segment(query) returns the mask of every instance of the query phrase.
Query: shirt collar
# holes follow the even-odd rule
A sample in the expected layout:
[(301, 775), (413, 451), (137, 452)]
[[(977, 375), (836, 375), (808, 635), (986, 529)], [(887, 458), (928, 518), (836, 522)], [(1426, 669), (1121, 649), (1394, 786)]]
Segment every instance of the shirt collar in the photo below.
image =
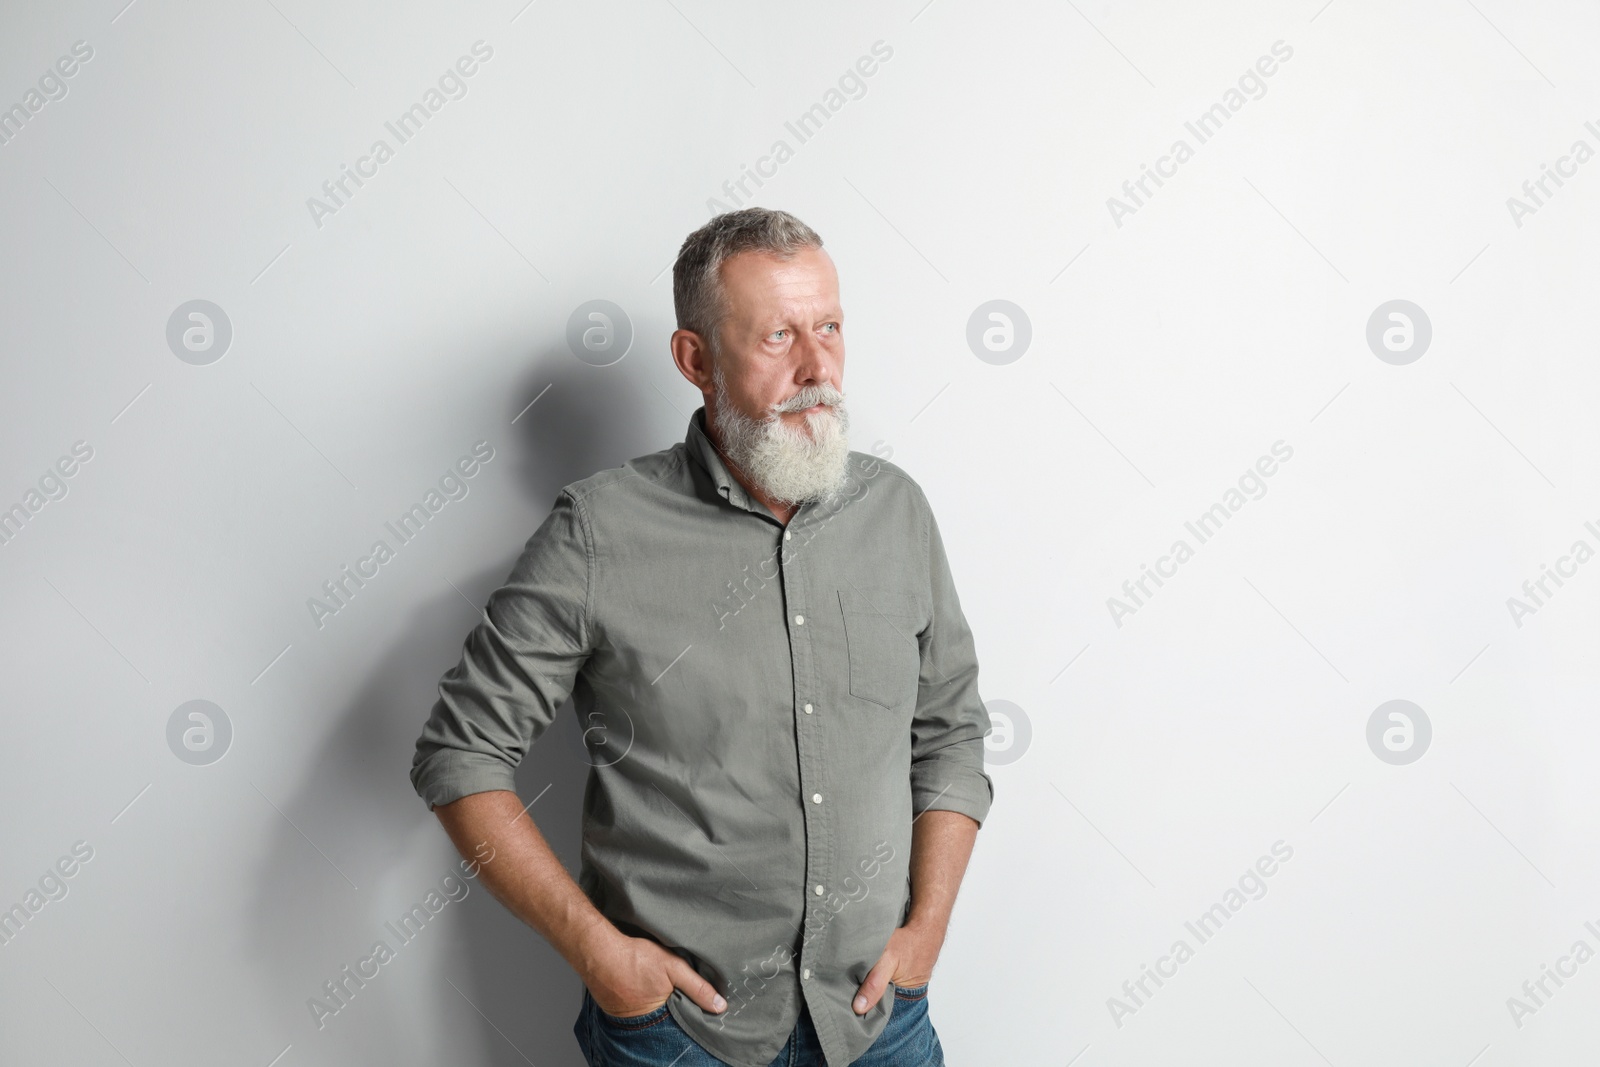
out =
[(770, 510), (747, 492), (742, 484), (732, 475), (706, 431), (706, 408), (702, 405), (690, 416), (685, 442), (689, 455), (707, 472), (719, 494), (731, 503), (746, 510), (771, 516)]

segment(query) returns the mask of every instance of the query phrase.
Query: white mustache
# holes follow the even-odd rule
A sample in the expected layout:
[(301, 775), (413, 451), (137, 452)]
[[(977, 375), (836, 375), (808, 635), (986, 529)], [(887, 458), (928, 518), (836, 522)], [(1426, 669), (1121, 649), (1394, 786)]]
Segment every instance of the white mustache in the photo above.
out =
[(844, 400), (843, 394), (831, 388), (824, 392), (822, 390), (804, 391), (773, 407), (774, 414), (798, 412), (819, 404), (837, 408)]

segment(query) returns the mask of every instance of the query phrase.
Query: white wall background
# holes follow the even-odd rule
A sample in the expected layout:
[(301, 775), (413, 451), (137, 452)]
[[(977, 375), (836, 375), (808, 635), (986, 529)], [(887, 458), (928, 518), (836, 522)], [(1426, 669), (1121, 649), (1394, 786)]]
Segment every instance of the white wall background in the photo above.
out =
[[(1600, 1038), (1600, 962), (1560, 962), (1579, 940), (1600, 951), (1600, 732), (1595, 713), (1600, 562), (1582, 565), (1519, 623), (1506, 602), (1582, 542), (1600, 549), (1595, 299), (1600, 162), (1587, 162), (1518, 220), (1506, 202), (1583, 141), (1600, 150), (1599, 12), (1579, 2), (1030, 3), (739, 4), (686, 0), (319, 4), (301, 0), (6, 3), (0, 42), (0, 107), (19, 103), (80, 40), (93, 52), (0, 149), (0, 508), (46, 501), (51, 467), (80, 440), (94, 453), (0, 550), (5, 739), (0, 777), (0, 906), (38, 906), (0, 953), (0, 1061), (9, 1064), (576, 1064), (577, 979), (475, 883), (321, 1030), (306, 1003), (454, 865), (456, 854), (406, 779), (414, 739), (477, 611), (564, 483), (679, 440), (698, 397), (669, 364), (670, 260), (715, 196), (783, 138), (794, 151), (754, 199), (794, 211), (821, 231), (842, 273), (856, 447), (884, 440), (935, 502), (982, 660), (984, 696), (1023, 709), (1031, 739), (994, 748), (996, 793), (935, 979), (933, 1014), (952, 1064), (1572, 1064)], [(496, 458), (336, 616), (315, 626), (307, 602), (480, 439)], [(518, 772), (533, 813), (575, 868), (584, 757), (567, 716)], [(594, 298), (623, 307), (635, 336), (621, 361), (593, 367), (567, 347), (568, 316)], [(993, 298), (1022, 308), (1033, 339), (1011, 363), (980, 360), (966, 342), (968, 318)], [(1365, 337), (1373, 311), (1398, 298), (1424, 310), (1432, 342), (1407, 364), (1379, 359)], [(214, 702), (232, 727), (222, 760), (191, 765), (168, 743), (169, 720), (189, 700)], [(1206, 545), (1184, 530), (1280, 439), (1294, 454)], [(1422, 759), (1386, 763), (1366, 740), (1376, 708), (1414, 701), (1433, 731)], [(493, 53), (407, 144), (384, 129), (479, 40)], [(785, 129), (880, 40), (893, 54), (806, 144)], [(1204, 945), (1185, 929), (1280, 840), (1293, 853)], [(166, 340), (169, 317), (196, 298), (222, 309), (232, 342), (182, 361)], [(1281, 40), (1293, 53), (1204, 145), (1185, 129)], [(382, 137), (395, 155), (318, 226), (306, 202)], [(1118, 226), (1106, 202), (1182, 137), (1195, 154)], [(1107, 602), (1183, 537), (1195, 555), (1118, 626)], [(1136, 1004), (1122, 990), (1182, 938), (1195, 954)], [(55, 899), (29, 895), (76, 843), (91, 852)]]

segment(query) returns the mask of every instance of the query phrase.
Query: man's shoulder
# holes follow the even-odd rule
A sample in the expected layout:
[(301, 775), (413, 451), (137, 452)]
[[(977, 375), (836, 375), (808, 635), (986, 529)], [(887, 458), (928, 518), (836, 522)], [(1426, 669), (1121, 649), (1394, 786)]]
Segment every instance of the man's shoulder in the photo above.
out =
[(851, 450), (849, 460), (853, 480), (859, 479), (875, 489), (888, 490), (898, 495), (904, 495), (920, 507), (927, 507), (927, 499), (919, 483), (903, 468), (888, 459), (888, 454), (868, 453)]
[(675, 481), (682, 477), (684, 465), (687, 460), (687, 449), (683, 442), (677, 442), (669, 447), (629, 459), (622, 465), (601, 470), (565, 485), (560, 492), (587, 507), (594, 507)]

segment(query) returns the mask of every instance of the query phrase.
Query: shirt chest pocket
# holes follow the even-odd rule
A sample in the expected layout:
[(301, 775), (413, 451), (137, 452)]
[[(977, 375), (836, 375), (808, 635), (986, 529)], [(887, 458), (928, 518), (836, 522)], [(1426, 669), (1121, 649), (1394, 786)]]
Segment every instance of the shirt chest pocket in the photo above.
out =
[(917, 634), (924, 626), (924, 612), (917, 597), (903, 593), (868, 589), (838, 589), (848, 653), (849, 690), (852, 695), (890, 710), (914, 702), (917, 692), (921, 661)]

